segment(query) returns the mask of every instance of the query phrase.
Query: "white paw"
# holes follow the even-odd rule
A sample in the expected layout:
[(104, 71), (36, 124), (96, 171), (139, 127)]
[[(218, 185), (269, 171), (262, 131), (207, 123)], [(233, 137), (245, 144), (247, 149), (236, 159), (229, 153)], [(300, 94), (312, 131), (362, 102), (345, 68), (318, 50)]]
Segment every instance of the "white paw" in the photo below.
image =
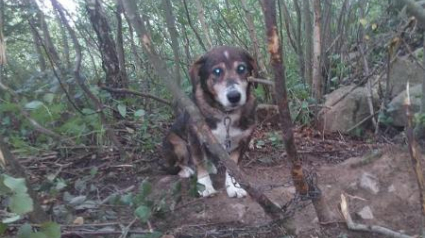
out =
[(234, 178), (229, 175), (226, 170), (226, 174), (225, 183), (226, 191), (229, 197), (234, 197), (241, 198), (247, 196), (247, 192), (236, 182)]
[(182, 178), (188, 178), (192, 176), (194, 174), (195, 174), (194, 170), (187, 166), (182, 166), (180, 172), (177, 174)]
[(199, 194), (203, 197), (207, 197), (212, 195), (218, 192), (213, 188), (212, 182), (209, 175), (205, 176), (201, 178), (198, 178), (197, 184), (198, 183), (204, 186), (199, 186), (201, 187), (198, 191)]

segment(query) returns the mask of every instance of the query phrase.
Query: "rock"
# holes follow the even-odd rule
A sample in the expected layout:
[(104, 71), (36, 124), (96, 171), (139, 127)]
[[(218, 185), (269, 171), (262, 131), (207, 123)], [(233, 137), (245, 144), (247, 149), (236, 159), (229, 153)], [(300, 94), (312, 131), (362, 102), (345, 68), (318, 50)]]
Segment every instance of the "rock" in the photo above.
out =
[(408, 80), (411, 86), (421, 84), (423, 80), (424, 76), (424, 71), (416, 63), (406, 59), (401, 58), (397, 58), (397, 59), (392, 65), (390, 72), (390, 76), (391, 94), (391, 98), (397, 95), (406, 89), (406, 84)]
[[(359, 87), (354, 89), (355, 85), (348, 86), (345, 86), (338, 89), (327, 95), (325, 105), (319, 113), (319, 122), (324, 130), (328, 132), (346, 132), (355, 125), (370, 115), (367, 100), (367, 89), (364, 87)], [(369, 123), (364, 123), (360, 126), (365, 127)], [(340, 98), (346, 95), (342, 100)]]
[(361, 176), (359, 183), (359, 186), (364, 189), (376, 195), (379, 191), (379, 182), (377, 178), (371, 174), (364, 172)]
[[(391, 124), (394, 126), (398, 126), (402, 127), (406, 126), (407, 122), (406, 113), (404, 105), (404, 101), (406, 98), (406, 90), (402, 91), (404, 92), (399, 93), (396, 97), (392, 99), (388, 106), (388, 113), (392, 120), (390, 120)], [(411, 103), (412, 107), (411, 107), (413, 112), (418, 112), (420, 108), (422, 91), (422, 85), (417, 85), (413, 87), (410, 87), (410, 95)], [(406, 85), (404, 85), (404, 88), (406, 88)]]
[(369, 220), (374, 219), (374, 218), (371, 208), (368, 206), (366, 206), (358, 212), (357, 215), (364, 220)]

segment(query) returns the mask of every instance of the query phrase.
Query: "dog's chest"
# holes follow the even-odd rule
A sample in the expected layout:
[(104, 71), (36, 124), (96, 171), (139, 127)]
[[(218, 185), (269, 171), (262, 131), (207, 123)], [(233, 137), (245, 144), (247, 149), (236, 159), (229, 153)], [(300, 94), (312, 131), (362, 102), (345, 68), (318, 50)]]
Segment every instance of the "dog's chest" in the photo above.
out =
[[(212, 132), (215, 136), (221, 145), (223, 145), (228, 152), (232, 151), (238, 147), (240, 142), (240, 141), (249, 136), (252, 130), (250, 129), (243, 130), (239, 128), (234, 126), (234, 122), (240, 118), (233, 116), (229, 116), (230, 120), (225, 117), (222, 118), (221, 121), (217, 122), (217, 124), (216, 128), (212, 130)], [(231, 147), (227, 148), (226, 147), (226, 141), (230, 146)]]

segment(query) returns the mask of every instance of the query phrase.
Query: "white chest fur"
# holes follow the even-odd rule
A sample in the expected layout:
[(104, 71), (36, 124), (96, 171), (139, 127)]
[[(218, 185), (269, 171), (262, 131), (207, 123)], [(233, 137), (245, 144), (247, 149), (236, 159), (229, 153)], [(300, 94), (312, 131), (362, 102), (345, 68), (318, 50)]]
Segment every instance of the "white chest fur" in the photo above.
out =
[(228, 152), (232, 151), (236, 148), (238, 147), (240, 141), (244, 138), (250, 135), (251, 131), (251, 129), (242, 130), (239, 128), (233, 126), (235, 121), (239, 119), (239, 115), (229, 115), (230, 120), (230, 124), (228, 127), (228, 131), (227, 133), (227, 127), (224, 122), (226, 117), (223, 117), (220, 122), (218, 122), (217, 126), (212, 132), (223, 147), (225, 147), (226, 137), (228, 132), (229, 138), (230, 140), (230, 148), (225, 148)]

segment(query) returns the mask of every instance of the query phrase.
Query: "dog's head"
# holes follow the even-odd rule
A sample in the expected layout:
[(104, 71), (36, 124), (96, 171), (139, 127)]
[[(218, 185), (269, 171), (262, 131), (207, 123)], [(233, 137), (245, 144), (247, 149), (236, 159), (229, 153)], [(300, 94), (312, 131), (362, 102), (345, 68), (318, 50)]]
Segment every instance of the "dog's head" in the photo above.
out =
[(230, 111), (238, 108), (242, 106), (246, 103), (250, 89), (250, 84), (248, 81), (248, 77), (256, 74), (256, 62), (246, 51), (239, 48), (226, 46), (221, 46), (215, 48), (208, 52), (196, 61), (192, 66), (190, 70), (190, 76), (193, 88), (194, 94), (196, 94), (197, 90), (201, 90), (214, 101), (220, 104), (221, 107), (226, 111)]

